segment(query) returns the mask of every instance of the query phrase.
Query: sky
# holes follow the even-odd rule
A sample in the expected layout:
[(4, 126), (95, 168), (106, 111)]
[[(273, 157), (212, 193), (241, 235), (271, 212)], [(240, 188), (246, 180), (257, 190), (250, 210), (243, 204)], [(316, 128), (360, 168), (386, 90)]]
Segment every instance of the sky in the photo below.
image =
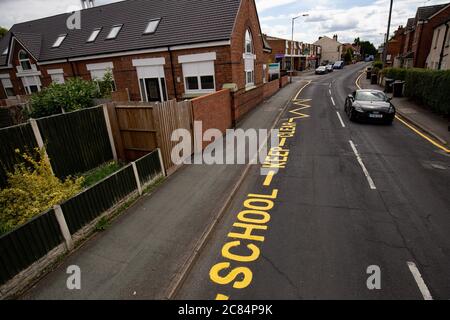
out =
[[(331, 36), (336, 33), (340, 42), (352, 42), (357, 36), (362, 40), (367, 40), (379, 45), (384, 42), (384, 36), (387, 30), (387, 23), (389, 11), (389, 0), (256, 0), (259, 15), (263, 32), (270, 35), (291, 39), (292, 27), (291, 18), (300, 15), (309, 14), (309, 16), (296, 19), (294, 36), (295, 40), (310, 43), (318, 40), (319, 36)], [(13, 24), (75, 10), (80, 6), (80, 0), (0, 0), (0, 26), (10, 28)], [(405, 25), (408, 17), (414, 17), (418, 6), (448, 3), (450, 0), (394, 0), (391, 34), (400, 25)], [(121, 0), (96, 0), (96, 5), (120, 1)]]

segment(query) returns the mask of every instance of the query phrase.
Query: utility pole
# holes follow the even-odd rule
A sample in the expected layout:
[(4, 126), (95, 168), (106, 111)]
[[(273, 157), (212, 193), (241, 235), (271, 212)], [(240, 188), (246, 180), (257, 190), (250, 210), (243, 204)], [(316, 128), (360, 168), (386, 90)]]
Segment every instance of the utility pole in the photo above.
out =
[(391, 0), (390, 3), (390, 8), (389, 15), (388, 26), (385, 41), (384, 51), (383, 56), (383, 61), (385, 65), (387, 62), (387, 55), (388, 45), (390, 33), (390, 29), (392, 16), (393, 4), (393, 0)]

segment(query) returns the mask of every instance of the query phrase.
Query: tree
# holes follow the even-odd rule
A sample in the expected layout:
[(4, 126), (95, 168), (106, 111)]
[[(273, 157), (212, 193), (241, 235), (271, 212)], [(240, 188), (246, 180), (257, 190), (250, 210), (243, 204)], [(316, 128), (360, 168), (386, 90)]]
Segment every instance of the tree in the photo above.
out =
[(4, 37), (8, 32), (8, 29), (5, 28), (0, 26), (0, 39)]
[(344, 59), (347, 64), (351, 63), (353, 59), (353, 52), (351, 48), (348, 48), (345, 54)]
[(367, 41), (360, 41), (361, 50), (361, 54), (363, 57), (372, 55), (375, 56), (378, 52), (378, 51), (375, 46), (371, 42)]

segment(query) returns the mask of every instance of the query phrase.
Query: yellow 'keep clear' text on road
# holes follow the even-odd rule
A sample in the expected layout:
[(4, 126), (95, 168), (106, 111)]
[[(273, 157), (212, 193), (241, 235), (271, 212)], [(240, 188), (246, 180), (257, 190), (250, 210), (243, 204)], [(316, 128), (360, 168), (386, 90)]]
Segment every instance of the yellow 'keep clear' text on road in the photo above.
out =
[[(312, 100), (298, 100), (298, 96), (305, 87), (311, 83), (307, 83), (299, 92), (292, 102), (294, 109), (289, 111), (290, 118), (283, 122), (279, 130), (279, 145), (270, 149), (262, 167), (268, 171), (265, 179), (263, 183), (263, 187), (267, 188), (267, 192), (259, 194), (249, 194), (243, 204), (244, 209), (238, 213), (236, 222), (232, 225), (233, 229), (227, 236), (228, 242), (222, 247), (221, 254), (225, 261), (220, 262), (214, 265), (210, 270), (209, 276), (212, 282), (224, 286), (230, 286), (235, 289), (239, 290), (247, 288), (252, 282), (253, 278), (253, 273), (250, 267), (251, 263), (257, 261), (261, 255), (261, 251), (259, 247), (265, 240), (264, 232), (268, 230), (268, 224), (271, 219), (270, 211), (274, 208), (276, 199), (278, 198), (279, 190), (270, 188), (273, 181), (276, 176), (281, 170), (285, 170), (289, 159), (290, 151), (288, 147), (288, 140), (295, 137), (297, 130), (297, 125), (296, 120), (305, 119), (311, 116), (304, 113), (306, 109), (311, 108), (310, 104), (306, 104)], [(230, 296), (220, 293), (215, 296), (216, 300), (229, 300)]]

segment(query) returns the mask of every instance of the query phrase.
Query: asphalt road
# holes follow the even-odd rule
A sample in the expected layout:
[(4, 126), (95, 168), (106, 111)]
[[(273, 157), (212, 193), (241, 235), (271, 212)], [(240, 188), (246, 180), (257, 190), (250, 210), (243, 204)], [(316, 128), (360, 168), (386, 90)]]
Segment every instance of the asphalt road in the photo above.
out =
[[(324, 76), (309, 76), (311, 82), (291, 104), (279, 126), (289, 134), (279, 156), (287, 156), (287, 164), (269, 181), (260, 174), (260, 165), (254, 165), (223, 218), (192, 268), (175, 298), (180, 299), (378, 299), (450, 299), (450, 157), (399, 122), (395, 122), (393, 126), (350, 123), (343, 110), (345, 97), (354, 90), (356, 77), (365, 64), (357, 64)], [(368, 289), (367, 281), (376, 287)]]

